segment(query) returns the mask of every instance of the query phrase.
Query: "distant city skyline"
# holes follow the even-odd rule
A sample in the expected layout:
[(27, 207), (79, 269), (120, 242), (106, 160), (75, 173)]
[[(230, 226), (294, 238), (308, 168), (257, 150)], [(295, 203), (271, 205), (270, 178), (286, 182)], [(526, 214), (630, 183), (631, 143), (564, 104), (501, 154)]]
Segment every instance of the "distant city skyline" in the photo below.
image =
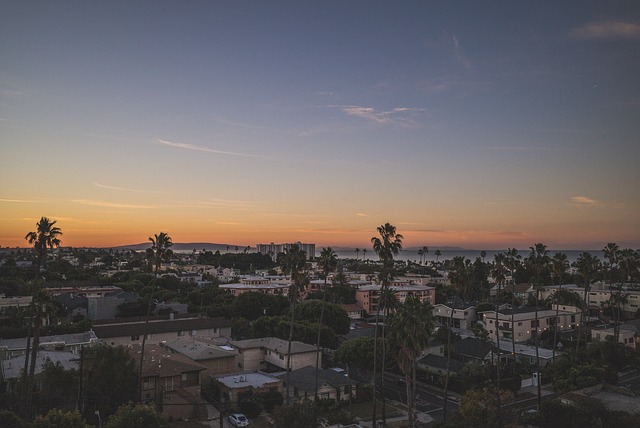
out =
[(53, 2), (3, 2), (0, 6), (0, 246), (28, 247), (24, 237), (43, 215), (58, 222), (63, 246), (107, 247), (140, 243), (163, 230), (177, 242), (232, 242), (251, 246), (263, 242), (313, 242), (317, 246), (369, 247), (378, 225), (388, 222), (396, 226), (407, 247), (450, 246), (477, 249), (527, 248), (539, 241), (554, 249), (601, 249), (608, 241), (630, 248), (640, 248), (640, 11), (636, 1), (536, 1), (485, 3), (469, 1), (437, 1), (213, 2), (137, 1), (87, 2), (64, 0)]

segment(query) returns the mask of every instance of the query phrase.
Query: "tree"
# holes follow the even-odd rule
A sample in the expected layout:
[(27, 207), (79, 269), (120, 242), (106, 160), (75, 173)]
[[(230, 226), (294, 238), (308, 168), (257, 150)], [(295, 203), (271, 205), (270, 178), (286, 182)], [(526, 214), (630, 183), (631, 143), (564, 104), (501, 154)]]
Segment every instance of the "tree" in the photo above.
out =
[(170, 236), (164, 232), (158, 233), (160, 234), (155, 234), (154, 237), (149, 237), (149, 241), (151, 242), (151, 249), (153, 257), (153, 263), (155, 270), (157, 276), (162, 262), (168, 260), (171, 256), (173, 252), (169, 249), (173, 244), (172, 240)]
[(461, 399), (458, 409), (458, 415), (462, 426), (466, 426), (480, 428), (496, 426), (498, 413), (497, 411), (499, 403), (508, 402), (511, 398), (511, 394), (504, 390), (493, 391), (489, 388), (468, 391)]
[(83, 418), (82, 415), (78, 412), (65, 411), (60, 409), (52, 409), (45, 415), (41, 415), (36, 418), (32, 425), (33, 428), (92, 428)]
[[(546, 245), (537, 242), (534, 246), (530, 247), (530, 253), (527, 258), (527, 262), (534, 275), (529, 282), (534, 286), (535, 292), (535, 339), (536, 361), (536, 372), (540, 374), (539, 343), (539, 330), (538, 311), (539, 291), (543, 284), (542, 274), (546, 268), (547, 269), (551, 260), (548, 254), (549, 252)], [(538, 386), (537, 407), (540, 408), (541, 402), (541, 382), (538, 382)]]
[(120, 405), (133, 401), (136, 397), (137, 381), (136, 362), (123, 346), (114, 347), (105, 345), (98, 345), (83, 350), (84, 372), (82, 376), (86, 414), (91, 414), (98, 410), (104, 418), (114, 413)]
[[(518, 254), (518, 250), (514, 248), (508, 248), (505, 252), (505, 257), (504, 261), (505, 267), (509, 270), (512, 281), (512, 286), (515, 286), (515, 273), (520, 266), (522, 256)], [(512, 347), (512, 355), (516, 355), (515, 336), (515, 311), (513, 310), (515, 307), (515, 296), (514, 289), (512, 289), (511, 298), (511, 325)], [(513, 378), (516, 379), (517, 369), (517, 364), (514, 358), (513, 365)]]
[[(372, 247), (382, 263), (382, 266), (378, 277), (381, 284), (381, 292), (385, 287), (389, 287), (389, 283), (393, 279), (395, 271), (394, 266), (394, 256), (398, 254), (402, 248), (402, 242), (404, 238), (401, 234), (397, 233), (396, 227), (389, 223), (385, 223), (377, 228), (378, 235), (371, 238)], [(373, 409), (373, 425), (375, 426), (377, 422), (376, 413), (376, 363), (374, 360), (373, 383), (374, 398)], [(378, 335), (380, 307), (379, 304), (376, 310), (375, 337)], [(382, 367), (381, 388), (384, 389), (384, 367)], [(386, 348), (385, 341), (383, 341), (383, 361), (385, 360)], [(385, 418), (385, 409), (383, 400), (383, 424), (386, 423)], [(374, 352), (375, 359), (378, 352)]]
[(358, 260), (359, 252), (360, 254), (360, 249), (358, 248), (355, 249), (356, 256), (356, 260)]
[(25, 371), (26, 369), (26, 362), (29, 358), (29, 369), (27, 381), (25, 384), (26, 388), (25, 395), (25, 414), (30, 415), (33, 397), (33, 391), (35, 387), (35, 372), (40, 341), (40, 337), (43, 319), (48, 318), (50, 313), (54, 312), (57, 308), (54, 303), (51, 295), (40, 289), (35, 292), (33, 296), (31, 305), (32, 307), (31, 311), (34, 316), (33, 339), (30, 355), (28, 349), (25, 355)]
[(140, 404), (136, 405), (127, 404), (119, 407), (116, 413), (109, 418), (104, 428), (170, 428), (171, 425), (169, 421), (164, 415), (157, 413), (154, 407)]
[(638, 267), (640, 266), (640, 260), (639, 253), (631, 249), (627, 248), (620, 251), (619, 254), (619, 265), (621, 276), (621, 283), (618, 289), (616, 300), (616, 306), (618, 315), (616, 324), (615, 337), (617, 342), (619, 339), (619, 325), (621, 321), (620, 309), (620, 305), (624, 302), (625, 298), (621, 295), (624, 284), (627, 280), (632, 281), (633, 274), (638, 271)]
[(560, 304), (559, 300), (560, 296), (560, 292), (562, 289), (562, 280), (564, 275), (569, 267), (569, 263), (566, 254), (559, 252), (553, 256), (551, 263), (552, 263), (552, 270), (554, 275), (558, 280), (558, 285), (559, 287), (556, 293), (556, 314), (554, 328), (553, 360), (555, 360), (557, 345), (557, 336), (558, 328), (559, 310)]
[(388, 340), (391, 351), (400, 368), (405, 376), (407, 397), (409, 412), (409, 424), (412, 428), (415, 424), (417, 414), (416, 399), (416, 361), (428, 346), (428, 341), (434, 326), (434, 320), (431, 306), (423, 303), (413, 295), (409, 295), (404, 304), (385, 321), (388, 326)]
[(579, 331), (576, 347), (576, 352), (579, 350), (580, 340), (583, 333), (583, 327), (586, 323), (588, 312), (588, 301), (587, 297), (589, 292), (593, 275), (598, 271), (600, 264), (599, 259), (587, 252), (583, 252), (579, 256), (576, 262), (576, 266), (580, 275), (583, 277), (584, 281), (583, 306)]
[(289, 404), (290, 394), (290, 382), (289, 382), (291, 363), (291, 344), (293, 340), (295, 313), (295, 305), (299, 294), (306, 280), (305, 272), (307, 268), (306, 253), (300, 249), (298, 245), (294, 244), (291, 248), (285, 251), (284, 255), (281, 259), (281, 268), (284, 273), (290, 275), (291, 279), (291, 285), (289, 290), (290, 308), (291, 313), (289, 339), (288, 339), (286, 371), (286, 403)]
[(51, 221), (46, 217), (42, 217), (36, 225), (36, 231), (33, 231), (26, 234), (25, 239), (34, 246), (34, 250), (38, 258), (39, 269), (42, 269), (46, 264), (47, 252), (49, 248), (53, 250), (54, 247), (60, 246), (61, 242), (60, 237), (63, 234), (60, 228), (56, 227), (55, 225), (58, 221)]
[[(324, 281), (322, 293), (322, 306), (319, 319), (317, 339), (316, 358), (315, 389), (315, 396), (317, 399), (318, 393), (318, 375), (319, 365), (320, 347), (321, 327), (323, 324), (326, 296), (327, 282), (328, 275), (337, 268), (338, 262), (338, 258), (336, 252), (330, 247), (322, 249), (318, 262), (318, 266), (321, 270)], [(356, 253), (360, 250), (356, 249)]]
[(436, 263), (437, 265), (440, 256), (442, 255), (441, 250), (437, 249), (434, 254), (436, 255)]
[(302, 401), (278, 407), (273, 414), (274, 423), (273, 428), (314, 427), (320, 426), (319, 424), (322, 414), (321, 408), (316, 406), (309, 400)]

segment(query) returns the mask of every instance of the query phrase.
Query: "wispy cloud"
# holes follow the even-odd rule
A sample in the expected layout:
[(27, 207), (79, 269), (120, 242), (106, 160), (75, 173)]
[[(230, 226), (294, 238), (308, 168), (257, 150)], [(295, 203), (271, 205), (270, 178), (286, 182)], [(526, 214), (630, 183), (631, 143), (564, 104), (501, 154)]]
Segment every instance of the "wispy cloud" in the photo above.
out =
[(596, 200), (585, 196), (575, 196), (570, 198), (570, 203), (577, 207), (599, 207), (603, 206), (602, 202)]
[(83, 199), (76, 199), (71, 201), (83, 205), (84, 205), (113, 208), (138, 209), (152, 209), (157, 207), (147, 205), (129, 204), (118, 203), (102, 201), (91, 200)]
[(525, 146), (490, 146), (485, 148), (488, 150), (503, 151), (526, 152), (552, 152), (557, 150), (552, 148), (547, 147)]
[(361, 217), (369, 217), (369, 214), (363, 213), (356, 213), (356, 216)]
[(180, 143), (159, 139), (158, 138), (158, 143), (164, 145), (175, 148), (197, 151), (218, 154), (235, 156), (250, 157), (254, 157), (254, 155), (234, 152), (222, 151), (213, 149), (206, 147), (200, 146), (184, 143)]
[(214, 222), (219, 225), (242, 225), (243, 223), (238, 222), (220, 221), (218, 221)]
[(635, 23), (616, 21), (609, 21), (605, 22), (591, 23), (579, 28), (573, 29), (570, 34), (575, 38), (582, 39), (604, 39), (608, 40), (619, 39), (623, 39), (640, 40), (640, 25)]
[(93, 185), (97, 187), (105, 189), (121, 191), (125, 192), (142, 193), (166, 193), (166, 192), (150, 190), (137, 189), (131, 188), (126, 188), (108, 185), (102, 184), (94, 181)]
[(419, 113), (425, 111), (425, 109), (421, 108), (397, 107), (391, 110), (378, 112), (373, 107), (353, 106), (328, 106), (340, 108), (345, 113), (350, 116), (356, 116), (383, 125), (412, 126), (417, 123), (412, 119)]
[(17, 203), (34, 203), (38, 201), (31, 200), (13, 199), (0, 198), (0, 202)]

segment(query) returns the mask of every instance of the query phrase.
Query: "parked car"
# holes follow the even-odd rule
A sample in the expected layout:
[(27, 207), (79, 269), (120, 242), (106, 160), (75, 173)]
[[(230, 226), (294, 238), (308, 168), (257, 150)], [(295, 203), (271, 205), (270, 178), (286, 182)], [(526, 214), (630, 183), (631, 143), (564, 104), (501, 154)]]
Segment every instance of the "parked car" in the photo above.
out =
[(229, 423), (235, 427), (245, 427), (249, 425), (249, 421), (244, 414), (238, 413), (237, 413), (230, 415), (228, 418)]

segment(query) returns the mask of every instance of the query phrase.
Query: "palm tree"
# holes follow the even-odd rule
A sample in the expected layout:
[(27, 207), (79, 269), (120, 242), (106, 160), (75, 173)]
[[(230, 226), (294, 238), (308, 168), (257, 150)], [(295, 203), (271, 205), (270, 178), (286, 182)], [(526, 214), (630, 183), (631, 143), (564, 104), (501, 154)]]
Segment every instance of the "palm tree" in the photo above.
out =
[[(504, 261), (505, 267), (509, 270), (512, 284), (511, 303), (511, 325), (512, 347), (512, 355), (514, 356), (513, 365), (513, 377), (516, 378), (517, 370), (517, 363), (515, 357), (516, 354), (515, 337), (515, 273), (520, 265), (522, 256), (518, 254), (518, 250), (514, 248), (508, 248), (505, 252), (505, 257)], [(517, 394), (517, 389), (514, 388), (514, 394)]]
[[(536, 371), (539, 377), (540, 372), (539, 347), (539, 334), (538, 305), (540, 288), (543, 284), (542, 273), (547, 269), (551, 259), (548, 254), (549, 252), (546, 245), (537, 242), (534, 246), (530, 247), (530, 253), (527, 259), (527, 262), (534, 275), (530, 281), (534, 285), (535, 299), (535, 339), (536, 361)], [(540, 409), (541, 401), (541, 383), (539, 378), (537, 383), (538, 387), (537, 408)]]
[(483, 265), (485, 262), (485, 257), (487, 256), (487, 252), (483, 250), (480, 253), (480, 255), (482, 259)]
[(360, 254), (360, 249), (358, 248), (355, 249), (356, 256), (356, 260), (358, 260), (359, 252)]
[(389, 346), (392, 351), (393, 355), (405, 376), (408, 410), (409, 426), (414, 427), (416, 423), (416, 362), (428, 344), (434, 325), (434, 320), (431, 306), (423, 303), (411, 294), (402, 306), (388, 318), (388, 336)]
[(587, 295), (590, 289), (592, 276), (598, 271), (600, 264), (598, 257), (594, 256), (587, 252), (583, 252), (579, 256), (576, 262), (576, 266), (580, 275), (583, 277), (584, 281), (583, 308), (578, 337), (576, 345), (576, 352), (578, 352), (584, 324), (585, 326), (586, 324), (588, 305)]
[(554, 362), (555, 360), (557, 345), (558, 322), (559, 318), (559, 310), (560, 302), (559, 300), (562, 288), (562, 280), (564, 275), (569, 267), (569, 263), (566, 254), (558, 252), (552, 257), (552, 268), (554, 276), (558, 279), (558, 288), (556, 291), (556, 297), (555, 301), (556, 307), (556, 313), (554, 329), (553, 359)]
[[(394, 255), (397, 255), (402, 248), (402, 242), (404, 237), (396, 232), (396, 227), (388, 223), (377, 227), (379, 237), (375, 236), (371, 238), (372, 246), (382, 263), (382, 266), (378, 277), (381, 284), (381, 291), (388, 286), (394, 275)], [(379, 324), (380, 305), (378, 305), (376, 312), (374, 351), (373, 392), (374, 396), (373, 411), (373, 424), (375, 427), (377, 423), (376, 414), (376, 378), (377, 340)], [(383, 360), (385, 360), (386, 347), (383, 341)], [(385, 410), (383, 406), (383, 419)]]
[(26, 234), (25, 239), (34, 246), (34, 250), (38, 258), (39, 270), (42, 270), (46, 265), (47, 252), (49, 248), (53, 250), (54, 247), (59, 247), (61, 243), (60, 236), (63, 234), (60, 228), (56, 227), (55, 225), (58, 221), (51, 221), (46, 217), (42, 217), (36, 224), (36, 231), (33, 231)]
[(426, 259), (427, 255), (429, 252), (429, 248), (427, 246), (423, 246), (421, 249), (423, 254), (424, 260), (424, 261), (425, 266), (427, 261)]
[[(497, 392), (496, 396), (498, 405), (497, 408), (497, 416), (498, 426), (502, 426), (500, 395), (501, 385), (500, 372), (501, 368), (500, 349), (499, 313), (499, 299), (501, 288), (504, 282), (506, 269), (504, 263), (506, 257), (503, 253), (499, 253), (494, 256), (494, 266), (492, 274), (496, 280), (497, 289), (495, 297), (495, 322), (494, 327), (496, 335), (496, 353), (497, 357), (496, 366), (496, 378)], [(511, 337), (513, 341), (515, 338)]]
[(36, 363), (39, 350), (40, 335), (42, 326), (42, 322), (45, 317), (48, 319), (50, 314), (56, 310), (56, 307), (53, 300), (49, 294), (40, 288), (34, 294), (32, 300), (32, 312), (34, 315), (33, 340), (30, 359), (27, 352), (25, 358), (29, 358), (29, 371), (26, 394), (25, 404), (27, 411), (29, 415), (32, 403), (32, 396), (35, 385), (35, 375)]
[(290, 308), (291, 313), (289, 334), (286, 360), (286, 404), (289, 405), (290, 397), (290, 384), (289, 380), (291, 368), (291, 346), (293, 338), (295, 315), (295, 306), (297, 299), (306, 279), (305, 274), (307, 267), (307, 260), (305, 252), (301, 250), (297, 244), (293, 244), (291, 248), (285, 251), (284, 255), (281, 259), (281, 268), (284, 274), (291, 276), (291, 285), (289, 290)]
[(171, 256), (173, 252), (169, 249), (173, 244), (171, 237), (165, 232), (161, 232), (160, 234), (155, 234), (154, 237), (150, 237), (148, 238), (151, 243), (151, 254), (153, 258), (153, 263), (155, 270), (156, 276), (158, 273), (162, 262), (168, 260)]
[(619, 251), (619, 265), (622, 281), (618, 289), (618, 295), (616, 299), (616, 305), (618, 316), (618, 321), (616, 325), (615, 337), (617, 342), (619, 339), (619, 325), (621, 321), (620, 310), (620, 306), (626, 299), (626, 295), (623, 299), (622, 293), (622, 289), (628, 278), (631, 281), (632, 274), (637, 271), (640, 264), (639, 261), (638, 253), (631, 249), (627, 248)]
[(420, 248), (419, 250), (418, 248), (417, 254), (419, 255), (420, 265), (422, 265), (423, 261), (422, 263), (424, 252), (422, 248)]
[(363, 250), (362, 248), (363, 257), (363, 261), (366, 261), (366, 256), (367, 250), (365, 247)]
[(438, 249), (437, 249), (434, 254), (436, 255), (436, 263), (437, 265), (438, 261), (439, 258), (442, 254), (440, 250)]
[(319, 368), (320, 342), (321, 330), (323, 323), (323, 317), (325, 306), (327, 279), (330, 273), (336, 270), (338, 263), (338, 258), (336, 252), (330, 247), (322, 249), (318, 262), (318, 266), (321, 270), (324, 281), (323, 288), (321, 313), (318, 327), (317, 344), (315, 383), (315, 398), (318, 399), (318, 372)]

